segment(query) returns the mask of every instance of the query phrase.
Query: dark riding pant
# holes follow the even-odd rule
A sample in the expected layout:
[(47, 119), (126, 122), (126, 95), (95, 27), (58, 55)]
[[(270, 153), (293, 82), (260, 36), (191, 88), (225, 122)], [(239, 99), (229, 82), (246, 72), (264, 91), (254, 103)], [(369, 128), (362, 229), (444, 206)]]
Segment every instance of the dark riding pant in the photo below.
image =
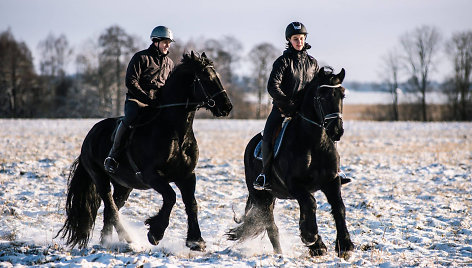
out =
[(263, 141), (266, 142), (272, 143), (275, 133), (275, 129), (281, 125), (284, 119), (282, 115), (277, 107), (273, 106), (273, 107), (269, 115), (264, 128), (263, 135)]
[(140, 106), (138, 102), (126, 99), (124, 107), (124, 111), (125, 115), (119, 125), (116, 131), (112, 147), (107, 157), (104, 162), (104, 166), (106, 171), (112, 173), (116, 172), (119, 164), (117, 158), (119, 154), (123, 147), (123, 141), (127, 135), (130, 126), (131, 126), (135, 123), (140, 111)]
[(126, 99), (124, 107), (124, 116), (122, 120), (125, 126), (126, 125), (128, 127), (132, 125), (136, 120), (139, 114), (140, 107), (138, 103), (135, 101), (130, 100)]
[(271, 166), (274, 158), (273, 153), (273, 146), (272, 142), (274, 137), (276, 128), (282, 124), (284, 118), (277, 107), (273, 106), (272, 110), (267, 119), (264, 129), (262, 141), (262, 162), (263, 166), (261, 174), (257, 178), (254, 183), (254, 188), (257, 190), (271, 190), (270, 174)]

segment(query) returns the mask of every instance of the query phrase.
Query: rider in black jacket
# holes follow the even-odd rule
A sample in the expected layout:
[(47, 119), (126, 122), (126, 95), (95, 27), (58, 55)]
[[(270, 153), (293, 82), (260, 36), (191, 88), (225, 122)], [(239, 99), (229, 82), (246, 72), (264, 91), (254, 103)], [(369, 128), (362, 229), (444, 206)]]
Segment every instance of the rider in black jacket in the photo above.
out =
[(305, 85), (311, 80), (320, 69), (316, 60), (305, 51), (311, 47), (305, 40), (307, 33), (305, 26), (299, 22), (292, 22), (286, 27), (285, 36), (288, 42), (287, 47), (283, 54), (274, 63), (268, 82), (268, 92), (273, 99), (273, 107), (267, 119), (263, 134), (262, 152), (263, 164), (262, 173), (258, 176), (253, 185), (256, 190), (270, 190), (270, 172), (273, 159), (273, 147), (272, 142), (275, 130), (283, 121), (283, 117), (290, 117), (294, 116), (298, 109), (300, 100), (303, 96), (303, 90)]
[(149, 105), (155, 105), (157, 101), (158, 90), (162, 87), (173, 69), (174, 65), (173, 61), (167, 56), (170, 45), (174, 40), (171, 30), (164, 26), (158, 26), (153, 29), (150, 37), (153, 42), (148, 49), (139, 52), (134, 55), (129, 63), (126, 74), (126, 84), (128, 91), (126, 98), (124, 110), (125, 116), (117, 128), (113, 144), (108, 156), (103, 163), (106, 171), (114, 174), (119, 164), (116, 159), (121, 149), (124, 138), (127, 131), (137, 118), (141, 109)]

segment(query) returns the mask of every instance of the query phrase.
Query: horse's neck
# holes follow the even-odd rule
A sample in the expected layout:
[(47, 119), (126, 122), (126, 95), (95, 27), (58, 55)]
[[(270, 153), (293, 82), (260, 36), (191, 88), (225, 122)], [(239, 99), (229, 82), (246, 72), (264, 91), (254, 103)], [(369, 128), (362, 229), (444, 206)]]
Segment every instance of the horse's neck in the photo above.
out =
[(191, 110), (186, 107), (186, 103), (188, 103), (188, 87), (189, 87), (184, 79), (178, 79), (174, 77), (169, 79), (165, 86), (163, 87), (160, 95), (159, 104), (164, 106), (169, 105), (169, 106), (161, 108), (160, 115), (161, 120), (165, 121), (167, 125), (173, 128), (178, 131), (185, 131), (190, 124), (190, 127), (193, 123), (195, 111)]
[(314, 99), (314, 95), (310, 94), (304, 97), (300, 110), (301, 115), (306, 118), (304, 119), (300, 116), (298, 119), (298, 126), (300, 135), (304, 136), (303, 140), (308, 143), (318, 144), (321, 141), (324, 130), (320, 125), (322, 125), (322, 120), (319, 115), (315, 108)]

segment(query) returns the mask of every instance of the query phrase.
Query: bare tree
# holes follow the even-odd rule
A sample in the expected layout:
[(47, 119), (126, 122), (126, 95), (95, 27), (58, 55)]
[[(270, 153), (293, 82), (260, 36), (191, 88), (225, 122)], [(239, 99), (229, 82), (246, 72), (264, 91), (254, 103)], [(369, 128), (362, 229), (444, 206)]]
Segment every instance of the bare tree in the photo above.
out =
[(456, 120), (468, 120), (472, 119), (471, 109), (472, 99), (472, 81), (471, 77), (472, 65), (472, 31), (467, 31), (465, 32), (460, 32), (453, 35), (446, 45), (446, 51), (450, 56), (453, 62), (454, 70), (454, 74), (451, 80), (452, 84), (450, 87), (452, 91), (450, 95), (453, 108), (453, 112)]
[(40, 71), (42, 75), (53, 77), (60, 76), (64, 76), (66, 72), (66, 67), (71, 57), (73, 51), (68, 42), (67, 37), (63, 34), (57, 37), (54, 34), (50, 33), (45, 39), (39, 42), (38, 47), (41, 54), (40, 67)]
[(440, 41), (440, 33), (435, 27), (429, 26), (421, 26), (410, 32), (408, 32), (401, 36), (400, 40), (406, 54), (407, 70), (409, 74), (413, 89), (415, 91), (420, 93), (421, 97), (420, 101), (422, 110), (422, 117), (423, 121), (427, 121), (426, 93), (429, 91), (429, 76), (434, 64), (434, 58), (439, 49)]
[[(64, 33), (57, 37), (54, 34), (50, 33), (45, 39), (39, 42), (38, 47), (41, 55), (40, 64), (40, 70), (44, 83), (47, 87), (46, 96), (43, 96), (46, 102), (49, 102), (51, 110), (59, 109), (66, 104), (68, 91), (70, 90), (71, 84), (70, 79), (66, 79), (66, 68), (72, 56), (72, 49), (69, 45), (69, 43)], [(54, 110), (50, 112), (56, 113)]]
[(17, 42), (9, 29), (7, 31), (0, 33), (0, 116), (15, 117), (31, 116), (40, 104), (39, 94), (37, 94), (39, 90), (38, 80), (34, 68), (32, 56), (31, 52), (24, 42)]
[(396, 49), (392, 49), (383, 59), (384, 70), (383, 74), (384, 78), (384, 82), (386, 85), (388, 90), (392, 96), (392, 106), (393, 120), (398, 121), (399, 119), (399, 105), (398, 100), (399, 82), (399, 77), (401, 66), (401, 60), (400, 55)]
[(232, 37), (227, 36), (219, 40), (213, 39), (209, 39), (204, 42), (202, 49), (207, 55), (211, 59), (212, 59), (217, 69), (219, 74), (221, 75), (222, 83), (226, 85), (232, 83), (234, 73), (234, 65), (239, 61), (242, 48), (241, 43), (236, 39)]
[[(121, 100), (125, 91), (123, 86), (124, 77), (126, 69), (126, 65), (132, 55), (137, 49), (137, 43), (136, 38), (126, 33), (120, 26), (115, 25), (108, 28), (100, 35), (98, 44), (101, 49), (99, 56), (99, 74), (103, 80), (104, 87), (110, 90), (114, 87), (115, 97), (115, 109), (113, 113), (115, 115), (120, 115), (122, 107)], [(106, 93), (104, 101), (106, 105), (111, 105), (112, 101), (112, 97)]]
[(261, 118), (262, 104), (262, 96), (265, 91), (267, 86), (267, 82), (271, 71), (272, 64), (277, 56), (277, 51), (276, 47), (269, 43), (262, 43), (255, 46), (249, 53), (249, 59), (252, 64), (253, 70), (253, 76), (254, 86), (256, 90), (258, 98), (258, 104), (256, 112), (256, 118), (259, 119)]

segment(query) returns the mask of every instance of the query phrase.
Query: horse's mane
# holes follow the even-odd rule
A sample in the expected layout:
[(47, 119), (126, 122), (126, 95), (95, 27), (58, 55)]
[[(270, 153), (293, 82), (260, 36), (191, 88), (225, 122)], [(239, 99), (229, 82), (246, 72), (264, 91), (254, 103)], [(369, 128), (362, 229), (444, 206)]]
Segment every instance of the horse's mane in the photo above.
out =
[(324, 79), (327, 77), (331, 75), (333, 75), (334, 69), (333, 67), (329, 66), (323, 66), (320, 70), (313, 78), (305, 87), (306, 88), (316, 88), (318, 84), (318, 83), (323, 82), (319, 80), (322, 78)]
[(197, 53), (192, 52), (190, 53), (184, 53), (180, 63), (175, 67), (174, 72), (179, 71), (183, 70), (181, 69), (188, 70), (197, 71), (202, 69), (207, 66), (213, 65), (213, 62), (205, 56), (205, 54), (200, 55)]
[(325, 76), (329, 76), (329, 75), (333, 74), (334, 70), (334, 68), (330, 66), (323, 66), (324, 74)]

